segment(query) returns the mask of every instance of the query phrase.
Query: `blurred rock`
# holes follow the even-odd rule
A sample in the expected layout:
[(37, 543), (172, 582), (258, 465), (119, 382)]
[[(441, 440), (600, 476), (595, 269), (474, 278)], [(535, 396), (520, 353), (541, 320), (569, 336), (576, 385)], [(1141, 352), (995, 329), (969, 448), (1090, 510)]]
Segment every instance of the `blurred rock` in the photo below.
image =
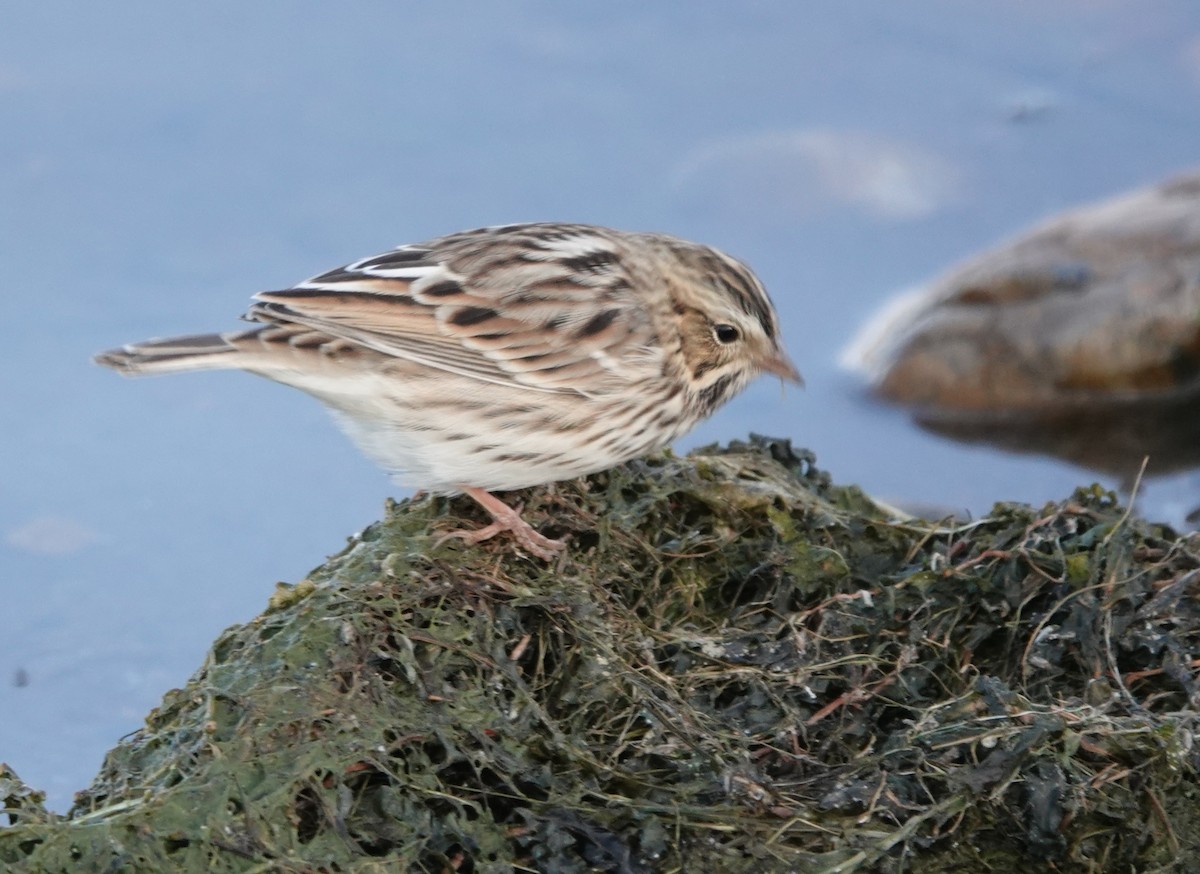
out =
[(1047, 221), (1016, 240), (971, 259), (932, 284), (893, 301), (862, 330), (843, 355), (844, 365), (864, 374), (878, 397), (912, 408), (920, 425), (960, 439), (995, 443), (1011, 449), (1046, 453), (1129, 478), (1147, 454), (1155, 474), (1200, 465), (1200, 249), (1200, 172), (1071, 212)]

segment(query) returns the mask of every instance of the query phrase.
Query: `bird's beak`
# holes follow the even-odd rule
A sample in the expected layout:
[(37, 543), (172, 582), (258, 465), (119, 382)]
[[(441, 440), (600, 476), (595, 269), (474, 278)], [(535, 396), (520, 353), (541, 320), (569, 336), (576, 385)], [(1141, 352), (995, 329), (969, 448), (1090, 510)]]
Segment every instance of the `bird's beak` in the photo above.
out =
[(772, 354), (760, 360), (759, 365), (763, 371), (777, 376), (783, 380), (787, 380), (803, 387), (804, 381), (796, 368), (782, 350), (776, 349)]

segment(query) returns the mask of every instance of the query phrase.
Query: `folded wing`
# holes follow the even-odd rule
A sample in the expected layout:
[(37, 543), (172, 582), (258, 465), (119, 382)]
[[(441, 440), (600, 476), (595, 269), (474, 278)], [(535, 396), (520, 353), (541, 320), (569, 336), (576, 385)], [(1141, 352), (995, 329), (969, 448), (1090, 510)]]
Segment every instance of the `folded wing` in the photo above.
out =
[(661, 351), (619, 248), (621, 243), (584, 226), (561, 226), (517, 225), (466, 232), (398, 249), (342, 267), (285, 290), (259, 293), (246, 318), (270, 324), (297, 325), (422, 365), (491, 382), (553, 392), (603, 393), (659, 373)]

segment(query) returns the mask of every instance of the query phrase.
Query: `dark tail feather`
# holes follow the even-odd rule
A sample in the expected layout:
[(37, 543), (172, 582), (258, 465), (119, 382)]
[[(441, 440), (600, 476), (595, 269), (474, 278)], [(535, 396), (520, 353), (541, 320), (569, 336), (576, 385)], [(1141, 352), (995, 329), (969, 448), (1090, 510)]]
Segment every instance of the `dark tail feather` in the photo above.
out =
[(141, 375), (192, 370), (233, 368), (241, 366), (237, 361), (239, 350), (234, 341), (254, 332), (240, 332), (231, 334), (205, 334), (153, 340), (131, 344), (101, 353), (94, 357), (95, 362), (112, 368), (126, 375)]

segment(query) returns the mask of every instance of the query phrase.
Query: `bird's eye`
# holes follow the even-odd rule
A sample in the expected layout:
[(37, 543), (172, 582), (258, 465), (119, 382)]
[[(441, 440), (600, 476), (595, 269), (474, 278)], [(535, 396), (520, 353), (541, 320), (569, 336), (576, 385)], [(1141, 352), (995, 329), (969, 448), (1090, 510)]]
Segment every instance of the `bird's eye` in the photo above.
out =
[(740, 332), (736, 327), (728, 324), (718, 324), (713, 327), (713, 334), (718, 343), (726, 345), (736, 342), (740, 337)]

